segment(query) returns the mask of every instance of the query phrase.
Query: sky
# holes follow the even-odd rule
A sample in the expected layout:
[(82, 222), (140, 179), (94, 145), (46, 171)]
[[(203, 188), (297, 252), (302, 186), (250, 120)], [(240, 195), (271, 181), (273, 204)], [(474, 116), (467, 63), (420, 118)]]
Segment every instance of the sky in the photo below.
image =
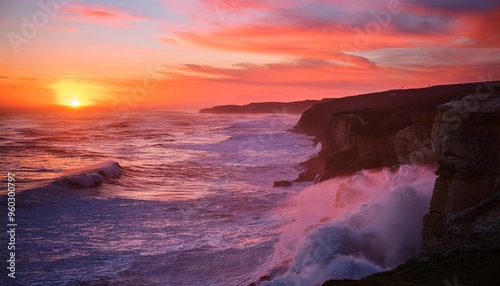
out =
[(134, 1), (86, 0), (0, 0), (0, 106), (5, 107), (13, 106), (35, 107), (58, 105), (98, 106), (118, 110), (153, 107), (194, 109), (223, 104), (244, 104), (252, 102), (332, 98), (385, 90), (464, 82), (476, 82), (500, 79), (500, 0), (352, 0), (348, 1), (332, 0), (288, 1), (280, 0), (152, 0)]

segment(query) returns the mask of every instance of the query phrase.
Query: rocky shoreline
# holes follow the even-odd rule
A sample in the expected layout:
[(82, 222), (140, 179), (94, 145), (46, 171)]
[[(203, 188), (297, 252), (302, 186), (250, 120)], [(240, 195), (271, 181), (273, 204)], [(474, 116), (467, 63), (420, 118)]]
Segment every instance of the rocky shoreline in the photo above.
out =
[(352, 174), (360, 170), (405, 164), (428, 165), (435, 166), (438, 177), (435, 184), (429, 212), (424, 218), (423, 244), (417, 257), (391, 271), (375, 274), (358, 281), (327, 281), (324, 285), (500, 285), (500, 274), (498, 270), (500, 255), (500, 94), (486, 91), (486, 87), (499, 87), (499, 82), (441, 86), (415, 90), (393, 91), (344, 98), (315, 105), (305, 112), (294, 131), (315, 136), (323, 145), (324, 169), (319, 175), (323, 181), (337, 176)]
[[(351, 174), (362, 169), (377, 168), (402, 164), (428, 164), (437, 166), (437, 158), (432, 149), (432, 131), (435, 116), (439, 113), (438, 106), (454, 100), (459, 100), (468, 95), (481, 94), (487, 90), (478, 88), (482, 83), (465, 84), (440, 86), (418, 89), (397, 90), (347, 97), (322, 102), (314, 105), (304, 112), (293, 131), (314, 136), (323, 146), (326, 156), (326, 164), (324, 172), (320, 174), (323, 180), (342, 175)], [(456, 115), (450, 111), (443, 115), (450, 120), (458, 120)], [(494, 87), (500, 84), (489, 83)]]
[[(301, 165), (305, 170), (294, 182), (322, 181), (339, 176), (351, 175), (363, 169), (371, 169), (409, 164), (430, 166), (436, 170), (437, 179), (435, 183), (429, 210), (423, 220), (423, 243), (416, 257), (390, 271), (374, 274), (359, 280), (327, 280), (323, 285), (486, 285), (500, 285), (500, 204), (500, 82), (477, 83), (446, 85), (419, 89), (395, 90), (322, 101), (305, 110), (293, 131), (314, 136), (316, 141), (321, 143), (322, 149), (317, 155)], [(258, 285), (270, 278), (266, 277), (252, 285)]]

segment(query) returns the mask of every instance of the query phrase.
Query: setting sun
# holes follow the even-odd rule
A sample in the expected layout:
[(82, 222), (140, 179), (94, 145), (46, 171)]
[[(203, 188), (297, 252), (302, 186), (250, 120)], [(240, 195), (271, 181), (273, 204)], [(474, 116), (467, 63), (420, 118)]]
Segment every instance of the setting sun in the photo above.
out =
[(55, 83), (46, 85), (55, 92), (54, 103), (58, 105), (70, 107), (85, 107), (94, 106), (99, 102), (104, 102), (108, 101), (111, 102), (109, 95), (116, 91), (112, 91), (106, 87), (98, 83), (83, 79), (75, 79), (61, 78)]

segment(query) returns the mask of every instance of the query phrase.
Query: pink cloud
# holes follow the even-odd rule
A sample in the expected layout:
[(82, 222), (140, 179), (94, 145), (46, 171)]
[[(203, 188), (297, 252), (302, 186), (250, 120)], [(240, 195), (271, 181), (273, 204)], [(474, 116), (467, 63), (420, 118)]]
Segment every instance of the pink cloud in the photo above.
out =
[(462, 16), (462, 22), (464, 26), (464, 33), (467, 37), (478, 40), (475, 46), (484, 48), (485, 47), (497, 48), (500, 47), (500, 25), (493, 23), (498, 23), (500, 16), (500, 8), (490, 11), (483, 12), (479, 15), (475, 16)]
[(127, 28), (133, 27), (128, 23), (135, 21), (144, 19), (144, 16), (136, 15), (128, 11), (108, 6), (93, 5), (85, 4), (71, 4), (63, 8), (62, 11), (66, 13), (65, 19), (70, 21), (94, 24)]
[[(222, 68), (210, 65), (192, 64), (169, 66), (165, 73), (169, 79), (162, 89), (162, 94), (181, 94), (193, 104), (205, 104), (245, 103), (252, 101), (275, 100), (289, 101), (311, 98), (337, 97), (367, 92), (405, 87), (419, 87), (447, 83), (483, 81), (480, 76), (498, 78), (500, 59), (491, 49), (481, 47), (498, 48), (500, 29), (492, 23), (500, 17), (498, 10), (467, 9), (467, 5), (448, 11), (442, 5), (460, 5), (452, 2), (442, 4), (428, 1), (427, 5), (411, 4), (401, 1), (404, 6), (400, 13), (392, 15), (390, 20), (378, 30), (369, 34), (368, 24), (376, 20), (370, 11), (382, 11), (386, 7), (378, 2), (368, 7), (364, 1), (354, 0), (348, 2), (317, 0), (308, 2), (309, 6), (302, 9), (299, 2), (268, 1), (243, 1), (225, 12), (238, 14), (228, 20), (214, 24), (213, 16), (207, 23), (206, 8), (198, 18), (198, 26), (192, 24), (183, 29), (178, 27), (173, 32), (179, 39), (204, 48), (230, 52), (269, 55), (286, 60), (260, 65), (248, 63), (239, 63), (230, 68)], [(202, 1), (209, 8), (218, 0)], [(203, 94), (210, 89), (211, 103)]]
[[(311, 58), (326, 60), (332, 60), (369, 67), (373, 66), (374, 62), (353, 53), (374, 49), (381, 49), (391, 47), (411, 47), (408, 42), (409, 38), (404, 38), (390, 33), (384, 34), (379, 34), (374, 37), (366, 37), (357, 29), (350, 27), (341, 27), (335, 24), (327, 28), (328, 30), (306, 28), (273, 24), (263, 24), (251, 26), (239, 26), (219, 31), (202, 33), (188, 32), (177, 32), (176, 34), (179, 38), (197, 45), (221, 50), (247, 52), (288, 57)], [(422, 38), (429, 40), (434, 40), (428, 36)], [(358, 44), (363, 36), (363, 45)]]
[[(367, 8), (364, 1), (353, 0), (348, 3), (335, 0), (311, 0), (306, 6), (298, 2), (254, 1), (204, 0), (207, 6), (223, 2), (225, 6), (232, 5), (228, 12), (241, 14), (242, 18), (232, 22), (223, 22), (217, 25), (210, 25), (204, 29), (196, 28), (178, 29), (173, 33), (180, 39), (202, 47), (217, 50), (269, 55), (298, 59), (305, 58), (332, 61), (338, 64), (359, 69), (383, 68), (376, 57), (369, 56), (366, 52), (399, 49), (407, 49), (409, 56), (414, 51), (420, 49), (473, 47), (498, 47), (500, 43), (500, 28), (491, 24), (500, 17), (500, 8), (492, 11), (473, 7), (473, 5), (450, 2), (440, 3), (430, 0), (422, 4), (401, 2), (401, 12), (391, 14), (389, 19), (385, 24), (373, 15), (372, 11), (388, 14), (386, 3), (377, 2)], [(419, 70), (434, 70), (424, 68), (438, 61), (443, 62), (443, 67), (455, 65), (447, 63), (457, 60), (450, 54), (443, 53), (440, 58), (420, 56)], [(259, 14), (252, 13), (244, 14), (250, 10), (263, 12)], [(485, 51), (477, 50), (477, 55), (483, 55)], [(398, 64), (393, 61), (390, 66), (394, 68)], [(456, 7), (448, 11), (442, 7)], [(408, 67), (401, 66), (402, 71)]]

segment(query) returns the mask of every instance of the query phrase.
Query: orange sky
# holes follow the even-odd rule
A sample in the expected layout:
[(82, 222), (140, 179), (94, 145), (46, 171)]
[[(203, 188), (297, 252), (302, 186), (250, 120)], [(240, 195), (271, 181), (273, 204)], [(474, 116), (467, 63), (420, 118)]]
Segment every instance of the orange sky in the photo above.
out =
[(263, 0), (109, 1), (47, 0), (43, 1), (17, 0), (0, 2), (1, 35), (0, 103), (2, 107), (17, 106), (69, 105), (76, 100), (82, 105), (97, 106), (116, 110), (153, 107), (166, 108), (200, 108), (220, 104), (239, 104), (262, 101), (289, 101), (342, 96), (403, 87), (419, 87), (438, 84), (500, 79), (500, 3), (496, 0), (463, 1), (449, 0), (429, 0), (415, 1), (381, 0), (367, 1), (355, 0), (269, 1)]

